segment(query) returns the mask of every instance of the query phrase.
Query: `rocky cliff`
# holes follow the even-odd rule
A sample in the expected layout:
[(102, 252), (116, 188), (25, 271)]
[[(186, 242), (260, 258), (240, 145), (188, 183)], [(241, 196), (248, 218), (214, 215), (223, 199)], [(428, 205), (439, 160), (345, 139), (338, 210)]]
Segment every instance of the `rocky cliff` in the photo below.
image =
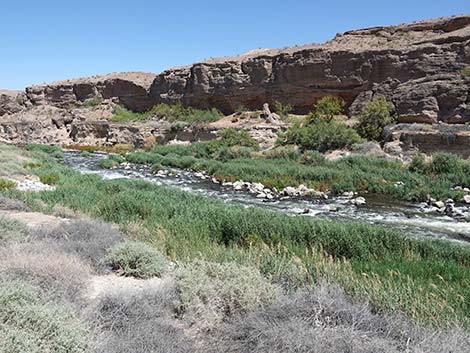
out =
[(139, 73), (123, 73), (84, 79), (64, 81), (26, 88), (26, 97), (32, 104), (50, 104), (61, 107), (74, 103), (80, 103), (98, 95), (105, 99), (113, 99), (131, 110), (142, 111), (160, 102), (177, 102), (201, 108), (215, 107), (229, 114), (241, 106), (258, 110), (266, 101), (271, 104), (275, 101), (292, 104), (299, 113), (309, 111), (317, 99), (325, 95), (341, 96), (346, 101), (350, 116), (358, 114), (365, 103), (375, 95), (384, 95), (393, 102), (402, 122), (438, 122), (461, 123), (470, 121), (470, 16), (459, 16), (390, 27), (379, 27), (352, 31), (337, 35), (333, 40), (321, 45), (311, 45), (278, 50), (257, 50), (238, 57), (222, 58), (168, 70), (158, 75)]
[(181, 101), (185, 104), (200, 107), (215, 106), (225, 112), (231, 112), (241, 105), (251, 108), (258, 108), (265, 102), (279, 101), (292, 104), (299, 113), (308, 111), (319, 97), (326, 95), (341, 96), (346, 102), (351, 115), (358, 114), (366, 101), (375, 95), (382, 94), (393, 102), (402, 122), (431, 122), (443, 121), (458, 123), (470, 121), (470, 76), (465, 69), (470, 63), (470, 16), (461, 16), (390, 27), (380, 27), (347, 32), (322, 45), (314, 45), (289, 49), (256, 51), (240, 57), (220, 59), (166, 71), (156, 77), (150, 89), (150, 96), (157, 102)]

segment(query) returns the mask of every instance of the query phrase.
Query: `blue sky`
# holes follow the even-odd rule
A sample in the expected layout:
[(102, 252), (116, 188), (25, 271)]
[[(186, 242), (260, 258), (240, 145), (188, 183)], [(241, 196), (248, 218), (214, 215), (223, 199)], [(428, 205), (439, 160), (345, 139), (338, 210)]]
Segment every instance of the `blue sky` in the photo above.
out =
[(105, 0), (57, 1), (7, 0), (0, 5), (0, 88), (21, 89), (28, 85), (65, 79), (119, 71), (144, 71), (157, 73), (167, 68), (189, 64), (212, 57), (235, 55), (260, 47), (280, 47), (327, 41), (337, 33), (352, 29), (382, 25), (388, 25), (438, 17), (470, 13), (470, 0), (356, 0), (331, 0), (327, 1), (299, 0), (247, 0), (231, 1), (217, 0), (169, 1), (155, 0), (111, 1)]

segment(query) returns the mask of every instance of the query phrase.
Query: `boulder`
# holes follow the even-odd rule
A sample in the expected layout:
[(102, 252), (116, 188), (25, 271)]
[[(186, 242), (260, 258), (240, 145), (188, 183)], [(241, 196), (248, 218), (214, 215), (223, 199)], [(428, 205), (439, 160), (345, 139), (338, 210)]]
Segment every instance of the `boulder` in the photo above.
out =
[(462, 201), (467, 204), (470, 204), (470, 195), (466, 195), (464, 196)]

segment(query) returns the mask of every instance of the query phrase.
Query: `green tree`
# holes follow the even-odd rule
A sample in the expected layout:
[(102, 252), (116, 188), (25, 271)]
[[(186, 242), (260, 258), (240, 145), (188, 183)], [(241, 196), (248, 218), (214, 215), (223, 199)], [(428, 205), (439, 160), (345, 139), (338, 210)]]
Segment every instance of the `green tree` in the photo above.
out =
[(382, 96), (380, 96), (368, 102), (359, 117), (359, 121), (356, 127), (357, 132), (364, 138), (378, 141), (381, 137), (385, 126), (394, 123), (396, 119), (393, 114), (393, 105)]
[(320, 121), (330, 122), (335, 116), (343, 113), (345, 102), (340, 98), (332, 96), (325, 96), (319, 100), (314, 107), (313, 111), (308, 115), (307, 119), (307, 123), (310, 124)]

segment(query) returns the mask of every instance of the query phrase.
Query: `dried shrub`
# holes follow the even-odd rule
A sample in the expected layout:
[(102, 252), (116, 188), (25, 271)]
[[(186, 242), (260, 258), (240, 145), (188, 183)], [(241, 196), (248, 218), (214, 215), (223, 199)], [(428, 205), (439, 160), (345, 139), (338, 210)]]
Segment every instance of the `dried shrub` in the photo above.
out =
[(183, 266), (180, 270), (177, 277), (177, 286), (180, 296), (182, 314), (200, 329), (211, 329), (228, 317), (241, 312), (245, 312), (269, 305), (276, 297), (278, 292), (277, 288), (266, 280), (260, 273), (258, 269), (246, 266), (241, 266), (235, 263), (216, 263), (204, 261), (196, 261)]

